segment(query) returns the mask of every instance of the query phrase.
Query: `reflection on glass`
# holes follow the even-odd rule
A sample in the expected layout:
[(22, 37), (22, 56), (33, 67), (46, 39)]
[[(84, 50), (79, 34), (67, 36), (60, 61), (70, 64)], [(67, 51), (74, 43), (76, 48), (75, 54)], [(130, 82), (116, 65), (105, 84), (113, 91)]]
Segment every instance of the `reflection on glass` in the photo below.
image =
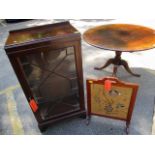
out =
[(20, 58), (20, 61), (22, 66), (28, 82), (35, 99), (39, 104), (39, 108), (41, 109), (41, 114), (43, 118), (48, 117), (55, 116), (69, 112), (77, 110), (79, 110), (79, 96), (78, 89), (77, 78), (74, 53), (74, 49), (73, 47), (69, 47), (69, 48), (59, 50), (44, 52), (37, 53), (33, 54), (29, 54)]

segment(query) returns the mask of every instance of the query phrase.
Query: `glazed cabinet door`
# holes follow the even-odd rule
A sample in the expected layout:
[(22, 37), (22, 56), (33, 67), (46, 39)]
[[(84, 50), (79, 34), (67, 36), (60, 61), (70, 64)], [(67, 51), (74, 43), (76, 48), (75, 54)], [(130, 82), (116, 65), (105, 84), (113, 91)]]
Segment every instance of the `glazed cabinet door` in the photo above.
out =
[(45, 120), (53, 118), (78, 111), (80, 110), (80, 106), (79, 87), (78, 83), (76, 63), (75, 54), (75, 50), (73, 46), (67, 48), (38, 52), (34, 52), (18, 56), (18, 62), (20, 65), (25, 78), (26, 78), (27, 83), (30, 90), (34, 98), (38, 105), (40, 113), (42, 119)]

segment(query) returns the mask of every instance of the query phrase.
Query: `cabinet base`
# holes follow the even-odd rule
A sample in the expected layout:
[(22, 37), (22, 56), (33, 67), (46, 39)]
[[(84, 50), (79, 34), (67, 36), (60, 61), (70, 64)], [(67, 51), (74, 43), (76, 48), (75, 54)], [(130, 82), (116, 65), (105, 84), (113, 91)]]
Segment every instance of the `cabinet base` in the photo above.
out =
[(57, 118), (48, 120), (44, 120), (43, 122), (39, 123), (38, 122), (38, 126), (41, 132), (45, 132), (49, 126), (50, 127), (53, 123), (59, 122), (57, 121), (61, 121), (67, 119), (74, 118), (75, 117), (79, 117), (85, 119), (86, 117), (86, 111), (85, 110), (83, 111), (77, 112), (72, 114)]

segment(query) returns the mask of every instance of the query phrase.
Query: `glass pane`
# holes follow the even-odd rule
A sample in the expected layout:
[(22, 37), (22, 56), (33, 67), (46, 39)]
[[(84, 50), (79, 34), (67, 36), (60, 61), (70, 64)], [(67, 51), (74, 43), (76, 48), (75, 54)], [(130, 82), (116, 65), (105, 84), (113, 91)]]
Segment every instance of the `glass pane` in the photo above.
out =
[(33, 94), (35, 99), (38, 103), (40, 108), (43, 119), (49, 117), (53, 116), (53, 117), (73, 111), (75, 111), (79, 110), (79, 96), (77, 80), (77, 76), (75, 62), (74, 49), (73, 47), (69, 47), (69, 48), (51, 51), (45, 52), (39, 52), (41, 53), (36, 52), (35, 54), (28, 54), (25, 56), (20, 57), (20, 61), (27, 79), (30, 88)]

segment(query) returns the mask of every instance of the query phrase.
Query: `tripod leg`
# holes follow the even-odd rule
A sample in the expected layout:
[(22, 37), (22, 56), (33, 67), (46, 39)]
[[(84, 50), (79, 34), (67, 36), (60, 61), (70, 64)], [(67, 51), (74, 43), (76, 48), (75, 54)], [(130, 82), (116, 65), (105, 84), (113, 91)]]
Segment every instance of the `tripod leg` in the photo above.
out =
[(118, 75), (116, 75), (118, 67), (117, 65), (114, 65), (113, 69), (113, 73), (112, 76), (116, 77)]
[(107, 67), (111, 64), (113, 63), (113, 59), (110, 59), (105, 63), (106, 64), (101, 67), (96, 67), (93, 69), (97, 70), (101, 70)]
[(121, 65), (123, 65), (123, 66), (126, 70), (127, 72), (134, 76), (138, 77), (142, 76), (141, 75), (133, 73), (129, 67), (127, 62), (125, 60), (121, 60)]

